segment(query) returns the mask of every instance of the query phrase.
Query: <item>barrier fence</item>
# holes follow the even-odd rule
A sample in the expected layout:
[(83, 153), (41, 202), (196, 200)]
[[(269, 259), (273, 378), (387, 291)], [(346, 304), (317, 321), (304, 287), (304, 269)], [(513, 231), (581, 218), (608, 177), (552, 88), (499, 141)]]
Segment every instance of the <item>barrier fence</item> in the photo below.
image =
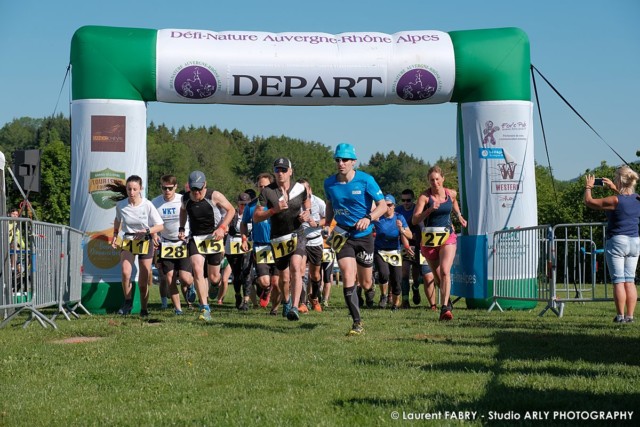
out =
[(606, 243), (606, 223), (579, 223), (575, 224), (544, 225), (519, 229), (503, 230), (494, 233), (493, 244), (493, 302), (489, 311), (496, 307), (502, 310), (497, 300), (528, 300), (548, 303), (539, 316), (550, 310), (562, 318), (565, 303), (572, 302), (613, 301), (613, 287), (607, 271), (604, 248)]
[[(14, 318), (23, 312), (29, 315), (23, 326), (28, 326), (32, 320), (36, 320), (44, 327), (51, 326), (56, 329), (55, 318), (62, 313), (68, 321), (70, 316), (79, 317), (78, 310), (90, 314), (81, 304), (82, 280), (82, 232), (65, 226), (35, 221), (25, 218), (0, 217), (0, 255), (3, 263), (1, 272), (2, 290), (0, 297), (0, 314), (3, 320), (0, 324), (0, 328), (4, 327)], [(54, 314), (49, 318), (42, 311), (53, 307)]]

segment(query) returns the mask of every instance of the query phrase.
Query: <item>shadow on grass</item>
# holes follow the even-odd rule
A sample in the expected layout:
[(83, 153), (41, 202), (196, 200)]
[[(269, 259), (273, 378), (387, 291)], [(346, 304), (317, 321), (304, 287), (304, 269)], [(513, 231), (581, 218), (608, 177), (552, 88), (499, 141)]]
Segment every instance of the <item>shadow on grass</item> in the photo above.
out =
[[(395, 367), (405, 372), (412, 367), (453, 378), (457, 373), (466, 374), (475, 372), (490, 377), (480, 397), (468, 402), (461, 402), (460, 396), (465, 394), (464, 386), (443, 382), (444, 387), (428, 393), (407, 394), (395, 389), (391, 398), (383, 395), (362, 397), (334, 400), (334, 405), (338, 408), (374, 407), (390, 412), (404, 409), (408, 411), (424, 408), (429, 412), (445, 412), (476, 411), (482, 424), (496, 422), (494, 413), (516, 413), (521, 417), (517, 424), (522, 425), (536, 424), (536, 420), (525, 420), (525, 413), (535, 411), (552, 411), (546, 423), (575, 425), (576, 420), (552, 418), (554, 411), (635, 411), (640, 405), (640, 393), (634, 384), (638, 379), (634, 373), (624, 374), (640, 365), (640, 341), (635, 337), (624, 337), (607, 334), (590, 334), (544, 333), (537, 331), (501, 331), (494, 334), (489, 345), (497, 347), (497, 355), (486, 363), (475, 361), (434, 361), (428, 364), (416, 365), (412, 358), (360, 358), (353, 360), (356, 366), (366, 365), (374, 367)], [(440, 344), (456, 346), (486, 346), (480, 342), (452, 342), (442, 339)], [(611, 392), (611, 381), (617, 382), (615, 389), (624, 391)], [(602, 420), (597, 423), (604, 426), (612, 421)]]
[[(320, 325), (313, 323), (290, 322), (279, 324), (260, 324), (248, 322), (238, 322), (216, 319), (210, 323), (203, 323), (202, 326), (207, 327), (212, 326), (231, 329), (250, 330), (259, 330), (278, 333), (288, 334), (292, 333), (292, 329), (298, 329), (306, 331), (311, 331)], [(284, 324), (288, 325), (285, 328)]]

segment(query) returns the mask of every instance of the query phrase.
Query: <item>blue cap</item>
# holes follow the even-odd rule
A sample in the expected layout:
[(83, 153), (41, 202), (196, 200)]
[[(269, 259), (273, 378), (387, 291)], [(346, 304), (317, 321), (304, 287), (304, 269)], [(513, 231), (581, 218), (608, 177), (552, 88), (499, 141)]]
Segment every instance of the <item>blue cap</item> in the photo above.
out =
[(389, 194), (386, 194), (384, 198), (385, 201), (390, 202), (394, 204), (396, 204), (396, 201), (393, 195)]
[(351, 144), (345, 143), (341, 143), (337, 145), (335, 152), (334, 158), (340, 158), (356, 160), (357, 158), (356, 154), (355, 149)]

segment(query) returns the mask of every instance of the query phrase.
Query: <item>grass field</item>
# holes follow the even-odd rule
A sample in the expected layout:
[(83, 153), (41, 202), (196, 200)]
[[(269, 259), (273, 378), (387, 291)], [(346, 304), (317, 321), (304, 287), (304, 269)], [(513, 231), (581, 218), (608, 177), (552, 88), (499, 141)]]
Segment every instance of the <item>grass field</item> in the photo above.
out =
[[(330, 308), (321, 313), (306, 313), (298, 323), (269, 315), (262, 308), (239, 314), (231, 302), (214, 309), (212, 324), (198, 323), (195, 311), (178, 318), (170, 310), (160, 311), (156, 287), (152, 290), (151, 318), (143, 321), (136, 316), (85, 316), (71, 322), (58, 317), (59, 330), (41, 328), (36, 322), (23, 330), (24, 315), (0, 331), (0, 426), (132, 426), (295, 425), (346, 426), (395, 425), (542, 425), (531, 416), (547, 417), (546, 425), (638, 425), (640, 418), (640, 324), (613, 324), (613, 303), (567, 304), (563, 319), (549, 313), (541, 318), (537, 316), (544, 305), (530, 311), (487, 312), (483, 310), (467, 310), (462, 300), (455, 306), (453, 322), (438, 322), (438, 314), (421, 307), (398, 311), (363, 309), (364, 336), (346, 337), (351, 321), (344, 306), (341, 287), (334, 288)], [(578, 411), (605, 411), (595, 416), (612, 416), (614, 411), (634, 411), (630, 421), (585, 421)], [(412, 418), (433, 417), (431, 421)], [(226, 301), (233, 301), (232, 290)], [(467, 421), (458, 420), (467, 413)]]

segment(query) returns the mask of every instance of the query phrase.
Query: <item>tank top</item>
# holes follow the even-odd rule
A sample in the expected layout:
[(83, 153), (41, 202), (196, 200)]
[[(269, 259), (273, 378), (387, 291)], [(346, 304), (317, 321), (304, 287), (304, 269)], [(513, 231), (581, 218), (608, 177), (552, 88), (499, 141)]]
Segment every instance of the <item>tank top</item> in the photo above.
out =
[(623, 235), (631, 237), (639, 237), (638, 227), (640, 212), (640, 201), (637, 199), (638, 195), (634, 193), (630, 195), (618, 195), (618, 204), (615, 210), (611, 211), (605, 211), (608, 220), (607, 231), (607, 238), (617, 235)]

